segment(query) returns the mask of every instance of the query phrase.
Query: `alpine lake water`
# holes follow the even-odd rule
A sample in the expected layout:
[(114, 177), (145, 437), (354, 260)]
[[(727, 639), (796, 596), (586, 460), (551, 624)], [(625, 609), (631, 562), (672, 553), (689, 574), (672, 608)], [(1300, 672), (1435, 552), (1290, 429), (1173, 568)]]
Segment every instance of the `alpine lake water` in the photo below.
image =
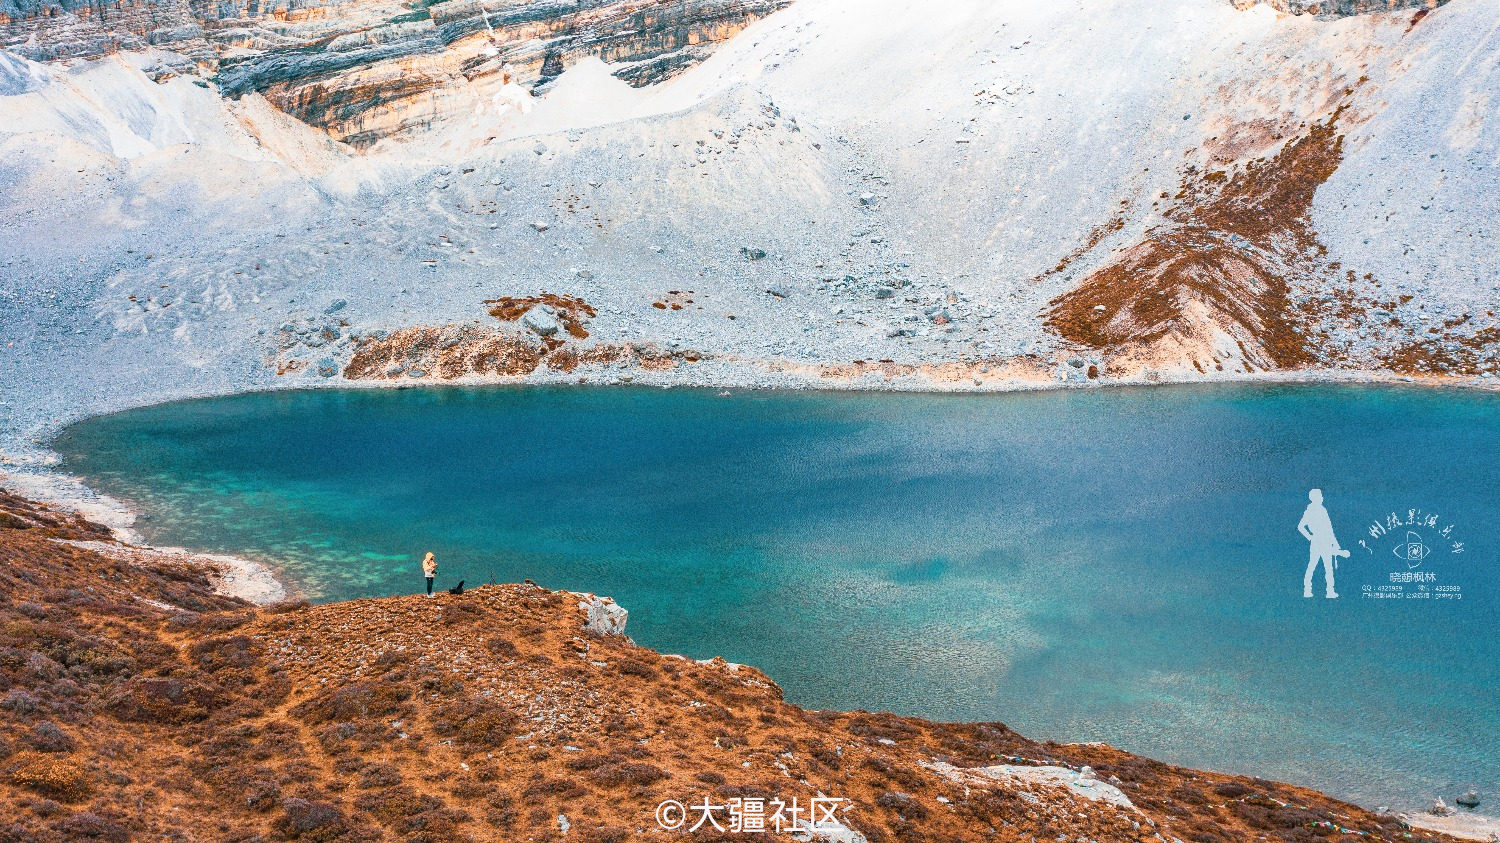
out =
[[(581, 387), (280, 391), (166, 404), (83, 421), (55, 439), (65, 469), (142, 512), (138, 528), (149, 542), (266, 560), (315, 601), (421, 591), (420, 555), (436, 552), (441, 587), (532, 579), (546, 586), (611, 595), (630, 610), (629, 634), (663, 652), (756, 664), (782, 685), (789, 700), (811, 708), (887, 710), (938, 719), (1002, 721), (1030, 737), (1106, 743), (1176, 763), (1292, 781), (1373, 807), (1412, 808), (1474, 788), (1500, 799), (1500, 394), (1378, 386), (1223, 385), (1073, 390), (983, 396)], [(1310, 600), (1302, 595), (1309, 543), (1296, 531), (1312, 487), (1322, 488), (1337, 537), (1351, 555), (1336, 570), (1339, 599), (1324, 599), (1321, 569)]]

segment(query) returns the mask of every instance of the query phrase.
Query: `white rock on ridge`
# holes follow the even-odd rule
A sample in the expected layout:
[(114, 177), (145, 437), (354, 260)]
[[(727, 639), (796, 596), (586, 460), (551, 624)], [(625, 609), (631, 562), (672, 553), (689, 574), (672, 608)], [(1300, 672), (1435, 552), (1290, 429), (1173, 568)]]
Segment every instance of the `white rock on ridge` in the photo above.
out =
[(814, 828), (793, 832), (792, 837), (797, 840), (813, 843), (867, 843), (867, 838), (859, 832), (840, 823), (826, 821), (818, 824)]
[(1034, 784), (1053, 787), (1064, 787), (1075, 797), (1109, 804), (1125, 810), (1135, 810), (1133, 803), (1117, 786), (1094, 779), (1092, 768), (1085, 767), (1079, 772), (1058, 766), (1000, 765), (978, 768), (961, 768), (941, 762), (926, 766), (952, 781), (969, 784), (980, 782), (1000, 783), (1013, 788), (1019, 785)]
[(584, 628), (592, 632), (603, 635), (624, 635), (626, 625), (628, 618), (628, 611), (617, 603), (610, 597), (600, 597), (590, 593), (569, 592), (574, 596), (579, 598), (579, 607), (586, 615)]

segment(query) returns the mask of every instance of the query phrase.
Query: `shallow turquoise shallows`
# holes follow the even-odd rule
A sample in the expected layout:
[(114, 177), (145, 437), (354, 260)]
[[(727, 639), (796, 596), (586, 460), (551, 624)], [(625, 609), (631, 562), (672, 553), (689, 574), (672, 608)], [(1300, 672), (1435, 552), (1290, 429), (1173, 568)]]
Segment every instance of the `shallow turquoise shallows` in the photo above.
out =
[[(989, 396), (734, 392), (624, 388), (523, 388), (286, 392), (171, 404), (85, 421), (56, 440), (67, 470), (142, 510), (141, 530), (150, 541), (267, 559), (316, 600), (420, 591), (422, 552), (437, 553), (440, 586), (531, 579), (548, 586), (613, 595), (630, 610), (630, 634), (663, 651), (756, 664), (784, 686), (788, 699), (810, 707), (883, 709), (935, 718), (1000, 720), (1033, 737), (1102, 741), (1178, 763), (1302, 782), (1369, 805), (1408, 807), (1476, 787), (1500, 800), (1500, 573), (1500, 395), (1396, 388), (1226, 386), (1072, 391)], [(1312, 487), (1322, 488), (1337, 537), (1352, 554), (1337, 569), (1339, 599), (1301, 595), (1309, 545), (1296, 530)]]

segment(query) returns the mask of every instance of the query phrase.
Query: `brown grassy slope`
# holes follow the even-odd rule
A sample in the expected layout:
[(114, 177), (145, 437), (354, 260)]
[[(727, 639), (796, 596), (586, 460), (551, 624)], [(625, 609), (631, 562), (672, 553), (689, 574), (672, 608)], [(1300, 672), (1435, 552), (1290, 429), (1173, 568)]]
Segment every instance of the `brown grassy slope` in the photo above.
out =
[[(411, 596), (310, 607), (300, 604), (257, 609), (213, 593), (203, 572), (158, 561), (122, 562), (58, 542), (101, 538), (102, 529), (0, 493), (0, 841), (501, 840), (617, 841), (652, 835), (657, 802), (763, 796), (806, 801), (820, 792), (853, 800), (844, 818), (871, 841), (1158, 840), (1315, 840), (1339, 836), (1334, 825), (1361, 830), (1372, 840), (1444, 840), (1309, 791), (1272, 782), (1188, 771), (1098, 746), (1040, 744), (996, 724), (942, 724), (884, 714), (809, 712), (784, 702), (776, 685), (753, 668), (663, 656), (619, 638), (586, 633), (576, 597), (528, 585), (491, 587), (434, 600)], [(1042, 785), (963, 785), (930, 768), (937, 761), (967, 768), (1000, 763), (1013, 756), (1095, 767), (1101, 778), (1116, 776), (1138, 812), (1086, 801)]]
[(1315, 356), (1288, 302), (1288, 279), (1315, 273), (1320, 248), (1308, 219), (1315, 190), (1336, 170), (1342, 158), (1342, 137), (1336, 128), (1342, 107), (1267, 158), (1254, 160), (1235, 170), (1201, 173), (1190, 166), (1163, 224), (1153, 228), (1139, 241), (1090, 275), (1075, 289), (1055, 299), (1046, 315), (1048, 325), (1063, 337), (1093, 348), (1147, 352), (1157, 348), (1171, 358), (1185, 354), (1201, 371), (1221, 364), (1212, 339), (1216, 330), (1235, 338), (1246, 365), (1263, 369), (1290, 368), (1314, 362)]

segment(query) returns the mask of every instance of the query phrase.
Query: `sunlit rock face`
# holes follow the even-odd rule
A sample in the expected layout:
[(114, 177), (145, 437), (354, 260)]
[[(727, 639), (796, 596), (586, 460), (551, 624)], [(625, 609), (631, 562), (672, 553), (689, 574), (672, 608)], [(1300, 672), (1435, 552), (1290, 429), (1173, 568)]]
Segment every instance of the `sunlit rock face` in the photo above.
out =
[(1246, 8), (1263, 3), (1283, 12), (1296, 15), (1309, 14), (1324, 17), (1336, 17), (1392, 11), (1403, 9), (1432, 9), (1445, 4), (1449, 0), (1232, 0), (1237, 8)]
[(463, 0), (396, 2), (389, 0), (299, 0), (265, 3), (255, 0), (84, 3), (77, 0), (0, 0), (4, 48), (34, 60), (92, 57), (116, 51), (158, 47), (168, 52), (154, 71), (159, 78), (192, 69), (211, 71), (223, 94), (234, 98), (255, 91), (292, 115), (358, 147), (430, 127), (450, 115), (516, 96), (506, 86), (525, 92), (556, 77), (583, 57), (596, 57), (610, 64), (614, 74), (636, 86), (662, 81), (705, 58), (713, 47), (790, 0), (608, 1)]

